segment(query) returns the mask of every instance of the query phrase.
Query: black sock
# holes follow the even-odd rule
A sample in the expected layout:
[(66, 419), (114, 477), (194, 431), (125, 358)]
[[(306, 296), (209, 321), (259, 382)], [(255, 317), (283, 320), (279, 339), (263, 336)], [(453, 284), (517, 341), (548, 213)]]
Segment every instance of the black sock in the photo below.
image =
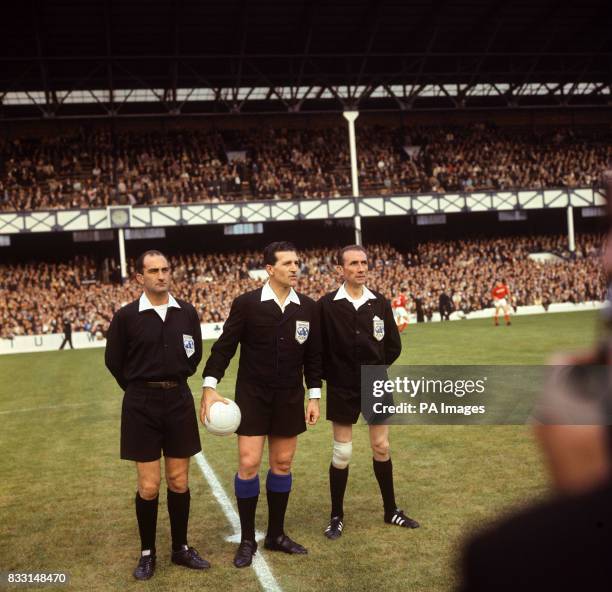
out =
[(190, 490), (183, 493), (174, 492), (168, 489), (167, 494), (167, 503), (171, 529), (172, 545), (173, 552), (179, 550), (183, 545), (187, 545), (187, 533), (190, 505)]
[(267, 537), (274, 538), (278, 537), (284, 533), (284, 520), (289, 498), (289, 491), (285, 492), (278, 492), (267, 490), (268, 516), (268, 524)]
[(290, 492), (292, 485), (292, 474), (275, 474), (269, 469), (266, 482), (268, 510), (268, 525), (267, 536), (271, 538), (277, 538), (284, 533), (284, 521)]
[(241, 541), (249, 540), (255, 542), (255, 518), (260, 488), (259, 476), (257, 475), (249, 479), (241, 479), (237, 473), (234, 480), (234, 489), (236, 497), (241, 526)]
[(395, 502), (392, 463), (391, 459), (384, 461), (378, 461), (373, 458), (373, 465), (374, 473), (378, 482), (383, 500), (385, 516), (386, 517), (393, 513), (397, 507)]
[(159, 495), (151, 500), (146, 500), (140, 497), (137, 491), (135, 499), (136, 513), (141, 542), (141, 551), (150, 550), (153, 556), (155, 553), (155, 549), (156, 531)]
[(255, 541), (255, 518), (257, 505), (259, 495), (248, 498), (237, 498), (238, 513), (239, 513), (241, 528), (241, 541), (249, 540), (250, 541)]
[(330, 463), (329, 472), (329, 478), (331, 501), (331, 517), (338, 517), (343, 518), (343, 502), (346, 489), (349, 471), (349, 467), (342, 469), (337, 468)]

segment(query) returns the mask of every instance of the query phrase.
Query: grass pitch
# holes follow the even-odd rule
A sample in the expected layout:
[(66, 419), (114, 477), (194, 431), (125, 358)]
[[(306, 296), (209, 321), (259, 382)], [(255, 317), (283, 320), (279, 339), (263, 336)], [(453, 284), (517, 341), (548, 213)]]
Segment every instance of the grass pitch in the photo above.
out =
[[(169, 528), (162, 486), (158, 527), (158, 569), (153, 579), (145, 584), (133, 582), (131, 573), (138, 556), (139, 545), (133, 505), (135, 470), (131, 463), (118, 460), (121, 393), (104, 366), (102, 349), (2, 356), (0, 362), (2, 381), (0, 388), (0, 571), (69, 571), (72, 590), (194, 590), (253, 591), (261, 589), (252, 569), (236, 570), (231, 564), (235, 546), (224, 539), (233, 532), (197, 466), (192, 462), (190, 485), (192, 493), (190, 541), (214, 566), (208, 573), (191, 572), (169, 563)], [(543, 466), (526, 426), (392, 426), (391, 435), (397, 501), (402, 508), (423, 525), (413, 532), (383, 524), (381, 501), (373, 473), (366, 426), (358, 424), (354, 431), (354, 450), (345, 504), (345, 531), (341, 539), (331, 543), (322, 535), (329, 513), (327, 473), (331, 452), (330, 424), (324, 420), (300, 437), (294, 468), (294, 487), (286, 519), (287, 532), (310, 549), (306, 558), (262, 552), (283, 591), (369, 590), (434, 592), (452, 589), (456, 582), (455, 561), (463, 538), (502, 510), (543, 495), (546, 489)], [(404, 347), (400, 364), (540, 364), (553, 351), (577, 349), (592, 344), (598, 319), (594, 312), (515, 317), (512, 327), (493, 327), (490, 320), (410, 326), (402, 335)], [(232, 501), (237, 456), (234, 438), (215, 438), (202, 430), (203, 451)], [(231, 398), (237, 364), (235, 359), (219, 390)], [(256, 527), (265, 531), (267, 509), (264, 492), (260, 498)], [(196, 376), (189, 382), (199, 402), (200, 379)], [(205, 343), (205, 356), (210, 352), (210, 343)]]

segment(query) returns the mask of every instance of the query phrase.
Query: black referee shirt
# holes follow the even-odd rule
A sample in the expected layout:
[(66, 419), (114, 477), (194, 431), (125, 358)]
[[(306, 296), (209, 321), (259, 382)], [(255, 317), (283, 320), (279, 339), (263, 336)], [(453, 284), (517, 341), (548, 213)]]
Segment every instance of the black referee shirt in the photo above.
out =
[(200, 322), (195, 308), (186, 301), (175, 299), (180, 308), (169, 305), (164, 322), (155, 310), (150, 309), (139, 311), (139, 299), (117, 310), (108, 329), (105, 357), (106, 365), (122, 389), (126, 390), (129, 383), (136, 380), (153, 381), (169, 380), (184, 381), (195, 372), (202, 357), (202, 340)]
[(239, 343), (241, 347), (237, 381), (273, 388), (291, 388), (303, 385), (304, 377), (308, 388), (321, 388), (321, 354), (320, 327), (316, 304), (313, 300), (302, 294), (298, 294), (300, 305), (289, 301), (283, 313), (274, 300), (261, 301), (262, 288), (238, 296), (233, 302), (221, 335), (212, 347), (211, 354), (206, 363), (203, 374), (221, 380)]
[[(401, 341), (389, 301), (380, 293), (372, 291), (375, 298), (368, 300), (356, 310), (351, 302), (344, 298), (335, 300), (338, 289), (321, 297), (317, 303), (321, 317), (321, 329), (323, 349), (323, 376), (328, 383), (335, 386), (352, 389), (360, 393), (361, 365), (391, 365), (401, 353)], [(384, 336), (380, 336), (382, 327), (384, 327)], [(375, 333), (381, 338), (377, 339)]]

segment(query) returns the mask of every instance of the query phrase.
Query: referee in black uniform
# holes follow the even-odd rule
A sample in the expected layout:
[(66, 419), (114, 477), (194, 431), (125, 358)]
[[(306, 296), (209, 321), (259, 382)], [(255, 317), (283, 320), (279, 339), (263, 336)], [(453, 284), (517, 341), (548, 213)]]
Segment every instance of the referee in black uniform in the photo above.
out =
[[(327, 419), (333, 422), (333, 452), (329, 471), (331, 502), (331, 519), (324, 533), (331, 540), (339, 538), (344, 527), (343, 503), (352, 452), (352, 426), (357, 422), (361, 409), (361, 365), (391, 365), (401, 353), (401, 341), (389, 302), (382, 294), (368, 290), (365, 285), (368, 268), (367, 251), (359, 245), (352, 245), (341, 249), (337, 262), (337, 270), (345, 282), (339, 289), (325, 295), (317, 302), (320, 312), (323, 349), (323, 373), (327, 386)], [(373, 468), (383, 500), (385, 522), (402, 527), (417, 528), (418, 523), (405, 515), (397, 506), (395, 501), (392, 466), (389, 450), (389, 429), (387, 425), (369, 425), (370, 442), (373, 453)]]
[[(319, 321), (315, 301), (295, 291), (299, 264), (295, 246), (287, 242), (274, 242), (264, 249), (264, 263), (270, 279), (262, 288), (245, 293), (234, 300), (222, 334), (214, 345), (204, 370), (204, 384), (200, 414), (203, 422), (213, 402), (223, 400), (215, 389), (240, 344), (241, 350), (235, 394), (235, 400), (241, 410), (242, 420), (238, 430), (239, 468), (234, 482), (241, 525), (241, 541), (234, 558), (234, 565), (241, 568), (250, 565), (257, 546), (255, 539), (255, 513), (260, 490), (259, 472), (266, 436), (268, 440), (270, 469), (266, 480), (267, 498), (269, 514), (265, 548), (292, 554), (306, 554), (306, 549), (285, 535), (284, 519), (292, 483), (291, 466), (297, 443), (297, 435), (305, 431), (307, 422), (313, 426), (318, 419), (321, 381), (321, 354)], [(309, 403), (304, 413), (304, 378), (309, 391)]]
[(59, 349), (63, 350), (67, 342), (69, 344), (71, 349), (75, 349), (72, 342), (72, 324), (70, 319), (66, 317), (63, 321), (63, 331), (64, 337)]
[(192, 304), (174, 298), (169, 292), (171, 277), (168, 260), (161, 252), (150, 250), (140, 256), (136, 263), (136, 278), (144, 291), (139, 299), (126, 305), (115, 313), (108, 331), (105, 362), (124, 393), (121, 426), (121, 459), (136, 461), (138, 484), (135, 503), (141, 542), (141, 556), (134, 572), (135, 579), (144, 580), (151, 578), (155, 570), (156, 554), (155, 544), (159, 489), (161, 480), (160, 456), (164, 453), (168, 508), (172, 538), (172, 563), (195, 569), (206, 569), (211, 565), (186, 543), (190, 501), (188, 482), (189, 458), (201, 450), (193, 398), (186, 381), (196, 370), (202, 356), (202, 342), (199, 318)]

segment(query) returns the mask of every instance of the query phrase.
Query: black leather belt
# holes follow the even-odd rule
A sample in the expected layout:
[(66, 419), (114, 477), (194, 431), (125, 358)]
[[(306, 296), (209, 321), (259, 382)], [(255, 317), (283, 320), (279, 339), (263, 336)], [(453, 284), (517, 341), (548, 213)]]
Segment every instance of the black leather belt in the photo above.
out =
[(167, 380), (165, 381), (135, 381), (135, 384), (142, 387), (148, 388), (168, 390), (170, 389), (177, 388), (181, 383), (177, 381), (171, 381)]

